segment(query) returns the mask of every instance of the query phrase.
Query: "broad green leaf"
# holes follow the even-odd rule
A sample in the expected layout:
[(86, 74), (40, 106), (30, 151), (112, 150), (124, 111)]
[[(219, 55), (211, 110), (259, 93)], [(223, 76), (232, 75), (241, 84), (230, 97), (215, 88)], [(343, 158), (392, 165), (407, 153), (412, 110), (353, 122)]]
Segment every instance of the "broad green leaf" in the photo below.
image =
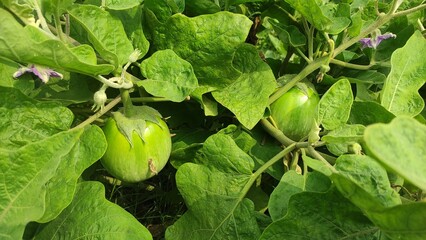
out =
[(230, 5), (234, 5), (246, 3), (253, 2), (261, 2), (264, 0), (230, 0), (228, 1)]
[(381, 163), (391, 170), (412, 183), (414, 185), (422, 189), (426, 189), (426, 163), (425, 159), (426, 153), (426, 126), (420, 123), (416, 120), (408, 117), (397, 117), (388, 124), (376, 124), (366, 127), (364, 139), (369, 150), (377, 159)]
[(380, 102), (379, 97), (379, 92), (376, 92), (371, 89), (370, 90), (371, 84), (363, 84), (359, 83), (357, 84), (356, 85), (356, 99), (357, 101), (374, 102)]
[(318, 172), (310, 172), (305, 176), (299, 174), (292, 170), (285, 173), (279, 183), (271, 194), (268, 206), (268, 211), (273, 221), (276, 221), (286, 215), (288, 208), (288, 204), (291, 197), (296, 194), (307, 191), (312, 192), (326, 192), (330, 187), (331, 183), (329, 179), (324, 175)]
[(356, 71), (350, 72), (352, 71), (347, 71), (345, 75), (351, 83), (355, 83), (372, 84), (380, 84), (384, 83), (386, 79), (386, 75), (382, 73), (376, 71), (370, 70), (366, 70), (368, 71)]
[(232, 63), (234, 68), (240, 71), (241, 75), (233, 83), (222, 89), (213, 92), (212, 95), (218, 102), (229, 109), (245, 127), (252, 129), (263, 116), (266, 108), (269, 104), (269, 97), (275, 90), (277, 86), (273, 72), (267, 64), (258, 56), (258, 52), (254, 46), (243, 44), (235, 53), (234, 58)]
[(70, 151), (70, 153), (62, 158), (55, 175), (46, 185), (47, 190), (46, 199), (46, 208), (43, 217), (36, 222), (47, 222), (57, 217), (63, 209), (67, 207), (72, 201), (79, 177), (83, 172), (86, 169), (102, 157), (107, 147), (107, 143), (104, 135), (101, 129), (95, 125), (89, 128), (86, 128), (84, 133), (81, 135), (79, 140), (74, 143), (74, 147)]
[(354, 101), (352, 106), (351, 111), (348, 122), (354, 124), (361, 124), (366, 126), (371, 124), (378, 123), (389, 123), (395, 116), (378, 103), (376, 102), (368, 102)]
[(212, 1), (210, 0), (187, 0), (185, 3), (185, 11), (188, 16), (196, 16), (206, 14), (211, 14), (219, 12), (221, 10), (219, 6)]
[(348, 119), (350, 114), (350, 110), (353, 102), (353, 95), (350, 83), (347, 79), (341, 79), (330, 87), (327, 91), (321, 98), (318, 105), (318, 123), (322, 124), (326, 130), (333, 130), (346, 123)]
[(29, 75), (22, 76), (18, 79), (20, 80), (14, 78), (13, 75), (17, 70), (20, 66), (20, 65), (12, 61), (8, 61), (7, 59), (0, 59), (0, 86), (5, 87), (15, 88), (20, 90), (23, 94), (29, 95), (32, 91), (34, 88), (34, 81), (33, 81), (31, 76)]
[(87, 45), (81, 45), (73, 48), (69, 48), (61, 41), (53, 39), (38, 41), (34, 40), (34, 36), (29, 32), (42, 31), (39, 28), (32, 31), (27, 30), (35, 27), (31, 26), (22, 27), (14, 18), (11, 14), (3, 9), (0, 9), (0, 22), (3, 22), (0, 26), (0, 53), (1, 56), (21, 63), (32, 63), (46, 66), (54, 68), (60, 68), (68, 71), (81, 73), (91, 75), (108, 74), (113, 70), (113, 66), (106, 64), (97, 65), (95, 53), (91, 47)]
[(141, 58), (146, 55), (149, 49), (150, 44), (146, 38), (142, 26), (142, 6), (138, 6), (133, 8), (125, 10), (117, 11), (109, 11), (112, 15), (120, 19), (128, 38), (132, 43), (134, 48), (136, 48), (141, 51), (141, 55), (139, 57)]
[(326, 176), (330, 177), (334, 172), (336, 172), (335, 168), (329, 164), (325, 164), (325, 163), (317, 159), (314, 159), (305, 155), (302, 155), (303, 163), (314, 170), (319, 172)]
[[(89, 84), (94, 78), (76, 73), (70, 73), (70, 75), (65, 75), (63, 80), (58, 81), (58, 85), (61, 84), (67, 84), (65, 89), (57, 89), (55, 85), (53, 86), (49, 84), (41, 86), (37, 95), (35, 98), (46, 101), (53, 101), (60, 102), (62, 105), (67, 106), (71, 104), (74, 104), (86, 102), (93, 101), (93, 97), (94, 93), (89, 90)], [(22, 81), (21, 77), (19, 80)]]
[(130, 9), (134, 7), (138, 6), (144, 1), (142, 0), (105, 0), (105, 4), (104, 7), (108, 8), (106, 9), (117, 10), (125, 10)]
[(255, 179), (252, 179), (253, 161), (243, 150), (241, 150), (229, 136), (220, 133), (212, 136), (207, 139), (199, 153), (198, 157), (198, 164), (194, 163), (185, 163), (177, 170), (176, 179), (178, 188), (183, 197), (188, 208), (187, 212), (170, 227), (166, 230), (166, 239), (171, 239), (175, 240), (184, 239), (188, 240), (192, 239), (196, 240), (203, 239), (258, 239), (260, 231), (255, 218), (253, 202), (244, 197)]
[(46, 184), (55, 174), (61, 160), (71, 152), (79, 138), (83, 133), (84, 129), (79, 129), (74, 131), (62, 132), (54, 135), (43, 140), (28, 144), (18, 149), (4, 150), (3, 148), (0, 152), (0, 229), (2, 229), (0, 235), (2, 239), (21, 239), (27, 223), (38, 220), (43, 215), (45, 207)]
[(76, 5), (69, 11), (69, 13), (73, 20), (80, 25), (87, 31), (88, 39), (99, 54), (106, 60), (113, 64), (116, 68), (127, 63), (128, 58), (133, 51), (134, 50), (132, 44), (128, 38), (121, 22), (115, 17), (114, 17), (108, 12), (98, 7), (91, 5)]
[(32, 1), (28, 0), (1, 0), (1, 3), (12, 12), (18, 16), (19, 18), (28, 20), (32, 18), (34, 18), (34, 4)]
[(29, 98), (16, 89), (1, 87), (0, 88), (0, 151), (5, 151), (16, 150), (25, 145), (45, 139), (59, 132), (68, 130), (71, 125), (73, 120), (73, 113), (68, 109), (55, 102), (40, 102)]
[(336, 17), (333, 9), (330, 2), (329, 6), (328, 4), (320, 6), (316, 0), (307, 0), (303, 1), (295, 0), (284, 0), (288, 3), (320, 31), (324, 31), (333, 34), (337, 34), (344, 30), (351, 23), (350, 19), (343, 17)]
[(348, 148), (352, 145), (356, 143), (361, 144), (363, 140), (363, 134), (365, 129), (365, 125), (356, 124), (352, 125), (343, 125), (327, 133), (327, 135), (323, 136), (322, 139), (326, 144), (328, 150), (335, 155), (339, 156), (345, 153), (348, 153)]
[(145, 0), (143, 5), (146, 11), (148, 8), (159, 22), (163, 23), (169, 19), (174, 13), (176, 13), (180, 12), (176, 3), (172, 0), (159, 1), (155, 0)]
[(323, 193), (305, 192), (293, 195), (290, 199), (287, 215), (269, 225), (262, 234), (259, 240), (305, 239), (358, 239), (360, 240), (377, 239), (374, 235), (379, 229), (370, 222), (357, 207), (352, 204), (333, 188), (329, 192)]
[(363, 155), (341, 155), (336, 161), (335, 168), (337, 171), (331, 177), (338, 190), (353, 203), (365, 212), (375, 211), (379, 211), (385, 208), (392, 207), (401, 204), (400, 198), (397, 192), (392, 188), (386, 171), (379, 163), (369, 156)]
[(253, 185), (247, 193), (246, 198), (252, 201), (254, 205), (255, 214), (257, 214), (264, 213), (268, 208), (269, 194), (268, 194), (261, 188), (263, 187), (259, 185)]
[(422, 240), (426, 238), (426, 230), (425, 226), (426, 218), (426, 202), (416, 202), (414, 203), (400, 205), (377, 212), (373, 212), (369, 214), (369, 217), (373, 223), (380, 228), (380, 230), (386, 234), (390, 239), (399, 239)]
[(212, 134), (204, 130), (190, 128), (192, 129), (180, 129), (178, 132), (174, 131), (173, 134), (177, 134), (172, 138), (172, 151), (170, 157), (170, 162), (175, 168), (179, 168), (183, 164), (187, 162), (191, 162), (195, 158), (197, 151), (202, 148), (204, 141)]
[[(232, 67), (234, 53), (240, 45), (244, 42), (252, 23), (246, 16), (225, 12), (218, 12), (220, 13), (189, 18), (181, 14), (175, 14), (162, 25), (156, 29), (153, 41), (154, 47), (159, 50), (164, 49), (171, 49), (181, 57), (191, 63), (193, 67), (200, 84), (217, 89), (224, 87), (233, 82), (241, 74)], [(235, 26), (241, 26), (236, 29)]]
[(171, 50), (168, 49), (155, 52), (152, 56), (142, 62), (140, 66), (142, 75), (148, 79), (139, 82), (146, 91), (152, 95), (165, 98), (175, 102), (181, 102), (195, 90), (198, 84), (192, 65), (178, 56)]
[(34, 238), (42, 240), (49, 239), (83, 239), (87, 238), (94, 239), (117, 240), (133, 239), (150, 240), (152, 237), (148, 230), (136, 219), (128, 212), (117, 205), (106, 200), (104, 186), (98, 182), (80, 182), (77, 186), (73, 201), (59, 216), (52, 221), (40, 227)]
[(281, 24), (276, 20), (271, 18), (268, 22), (272, 25), (274, 30), (277, 34), (280, 40), (284, 42), (286, 46), (300, 47), (306, 44), (306, 37), (300, 32), (298, 28), (292, 25), (286, 26)]
[(343, 125), (336, 129), (329, 132), (321, 138), (327, 143), (341, 143), (360, 142), (360, 140), (362, 140), (365, 127), (364, 125), (356, 124), (352, 125)]
[(354, 204), (365, 212), (367, 215), (371, 212), (378, 211), (401, 204), (401, 200), (398, 194), (391, 186), (386, 170), (374, 159), (368, 156), (364, 155), (346, 154), (348, 155), (341, 155), (336, 161), (335, 167), (333, 167), (320, 161), (304, 156), (303, 157), (304, 163), (315, 170), (320, 172), (329, 177), (340, 192)]
[(364, 22), (362, 18), (362, 12), (360, 11), (357, 12), (351, 15), (351, 24), (347, 29), (349, 36), (354, 37), (359, 35), (364, 24)]
[(421, 54), (418, 53), (426, 52), (426, 41), (423, 36), (419, 31), (416, 31), (407, 42), (405, 46), (397, 50), (392, 54), (391, 61), (391, 71), (383, 87), (381, 95), (381, 104), (389, 111), (397, 116), (401, 115), (414, 116), (420, 113), (424, 107), (424, 101), (418, 92), (419, 88), (425, 84), (426, 80), (426, 62)]
[[(55, 16), (59, 19), (60, 16), (65, 13), (68, 8), (72, 6), (75, 1), (76, 0), (38, 0), (41, 4), (41, 8), (43, 9), (45, 17), (49, 19), (53, 16)], [(60, 23), (56, 23), (54, 24), (58, 24)]]
[[(224, 133), (232, 137), (232, 138), (238, 146), (242, 150), (252, 157), (255, 163), (255, 170), (256, 170), (265, 164), (269, 160), (284, 149), (273, 139), (268, 136), (261, 127), (255, 127), (249, 131), (241, 126), (229, 125), (229, 126), (221, 130), (220, 133)], [(284, 173), (284, 166), (282, 162), (277, 162), (268, 168), (266, 172), (279, 181), (281, 179)]]
[[(191, 18), (185, 16), (181, 14), (176, 14), (171, 17), (163, 24), (147, 27), (151, 34), (153, 47), (158, 50), (167, 49), (171, 49), (181, 57), (192, 65), (200, 86), (194, 93), (193, 97), (200, 102), (204, 104), (204, 98), (203, 94), (226, 87), (235, 81), (242, 74), (232, 66), (235, 52), (242, 43), (244, 43), (250, 29), (252, 22), (245, 16), (228, 12), (219, 12), (214, 14), (204, 15)], [(215, 113), (214, 109), (206, 103), (204, 107), (209, 107), (210, 113)]]
[[(384, 62), (384, 61), (388, 62), (392, 57), (393, 53), (398, 49), (403, 48), (407, 43), (407, 42), (413, 35), (418, 28), (416, 26), (417, 23), (413, 24), (408, 24), (407, 17), (397, 18), (390, 22), (390, 26), (386, 28), (388, 32), (394, 33), (398, 37), (385, 40), (380, 43), (375, 54), (375, 60), (378, 61)], [(392, 60), (391, 63), (391, 68), (392, 66)]]

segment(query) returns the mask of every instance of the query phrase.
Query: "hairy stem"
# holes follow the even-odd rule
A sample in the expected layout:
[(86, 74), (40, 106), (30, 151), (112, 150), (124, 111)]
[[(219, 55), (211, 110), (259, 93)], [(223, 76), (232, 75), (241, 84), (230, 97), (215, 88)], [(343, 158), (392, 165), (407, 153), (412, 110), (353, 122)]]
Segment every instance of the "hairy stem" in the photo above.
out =
[(302, 80), (317, 69), (328, 60), (328, 56), (324, 56), (315, 60), (310, 63), (290, 81), (285, 85), (277, 90), (269, 99), (269, 104), (273, 103), (275, 101), (294, 86), (296, 85), (296, 83)]
[(313, 157), (318, 160), (319, 160), (329, 167), (332, 167), (331, 163), (330, 163), (315, 150), (312, 146), (308, 146), (307, 148), (309, 155)]
[(133, 106), (129, 91), (130, 90), (124, 89), (122, 89), (120, 90), (121, 94), (121, 99), (123, 103), (124, 109), (124, 115), (127, 117), (131, 116), (133, 114), (133, 110), (134, 106)]
[(90, 124), (103, 115), (107, 112), (109, 111), (119, 103), (120, 103), (121, 99), (121, 97), (119, 96), (109, 103), (103, 108), (87, 119), (75, 127), (73, 129), (82, 128)]
[(410, 9), (405, 10), (397, 12), (392, 14), (393, 17), (398, 17), (407, 15), (415, 12), (418, 11), (426, 9), (426, 4), (421, 4), (421, 5), (414, 7)]
[(292, 140), (286, 136), (280, 131), (272, 125), (269, 121), (265, 119), (261, 119), (260, 121), (265, 130), (273, 137), (276, 139), (285, 146), (288, 146), (295, 143), (296, 142)]
[(57, 33), (57, 34), (59, 37), (59, 38), (62, 42), (66, 42), (67, 40), (64, 36), (64, 35), (61, 25), (60, 17), (56, 14), (54, 14), (55, 25)]
[(355, 69), (360, 70), (367, 70), (374, 66), (374, 65), (371, 64), (367, 65), (361, 65), (349, 63), (335, 59), (331, 59), (330, 62), (330, 63), (341, 66), (347, 68)]
[(270, 167), (274, 164), (279, 161), (286, 155), (292, 151), (296, 148), (296, 143), (293, 143), (280, 152), (268, 161), (263, 165), (254, 173), (253, 173), (248, 181), (245, 185), (241, 192), (242, 193), (240, 196), (240, 201), (247, 194), (251, 187), (258, 177)]

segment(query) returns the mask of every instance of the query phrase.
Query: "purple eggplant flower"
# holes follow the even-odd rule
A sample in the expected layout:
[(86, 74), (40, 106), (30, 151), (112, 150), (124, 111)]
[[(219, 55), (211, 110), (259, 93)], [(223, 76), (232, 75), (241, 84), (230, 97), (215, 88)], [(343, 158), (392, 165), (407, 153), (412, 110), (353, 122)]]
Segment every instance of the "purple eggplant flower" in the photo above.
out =
[(376, 37), (366, 38), (362, 38), (360, 41), (361, 45), (362, 43), (362, 48), (371, 48), (376, 49), (377, 47), (383, 40), (396, 37), (396, 35), (392, 33), (386, 33), (382, 35), (377, 35)]
[(40, 78), (43, 83), (47, 83), (51, 77), (61, 78), (62, 80), (63, 76), (63, 75), (49, 68), (38, 65), (32, 64), (30, 64), (29, 67), (22, 67), (17, 70), (13, 75), (14, 78), (17, 78), (21, 76), (26, 73), (32, 73), (35, 75), (39, 78)]

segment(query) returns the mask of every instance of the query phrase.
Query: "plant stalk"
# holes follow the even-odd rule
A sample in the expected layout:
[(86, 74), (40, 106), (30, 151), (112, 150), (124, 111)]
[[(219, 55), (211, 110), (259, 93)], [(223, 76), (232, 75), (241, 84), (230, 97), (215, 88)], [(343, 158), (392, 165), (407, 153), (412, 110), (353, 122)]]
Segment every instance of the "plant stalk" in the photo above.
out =
[(121, 94), (121, 98), (124, 108), (124, 114), (127, 118), (128, 117), (132, 116), (134, 107), (132, 103), (132, 102), (129, 91), (128, 89), (120, 89)]
[(285, 85), (277, 90), (269, 99), (269, 104), (271, 104), (275, 101), (294, 86), (296, 85), (296, 83), (302, 80), (317, 69), (328, 60), (329, 56), (325, 56), (316, 59), (310, 63), (298, 74), (290, 81)]
[(248, 192), (253, 184), (259, 176), (275, 163), (279, 161), (286, 155), (292, 151), (296, 148), (296, 143), (293, 143), (284, 149), (268, 161), (263, 165), (254, 173), (253, 173), (248, 181), (245, 185), (241, 192), (242, 193), (240, 196), (240, 202)]
[(109, 111), (119, 103), (120, 103), (121, 99), (121, 97), (119, 96), (109, 103), (103, 108), (87, 119), (78, 125), (73, 128), (73, 129), (82, 128), (90, 124), (107, 112)]

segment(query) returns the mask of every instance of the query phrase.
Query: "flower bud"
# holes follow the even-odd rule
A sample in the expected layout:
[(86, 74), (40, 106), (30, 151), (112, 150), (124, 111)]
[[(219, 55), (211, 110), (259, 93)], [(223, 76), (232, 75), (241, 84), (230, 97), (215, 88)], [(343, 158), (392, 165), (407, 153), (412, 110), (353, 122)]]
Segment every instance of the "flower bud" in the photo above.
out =
[(130, 55), (128, 59), (128, 61), (132, 63), (137, 61), (139, 58), (141, 54), (141, 51), (140, 50), (136, 48)]
[(101, 89), (96, 92), (95, 91), (94, 98), (94, 106), (93, 104), (92, 108), (94, 111), (98, 111), (99, 109), (103, 109), (105, 104), (107, 100), (107, 96), (104, 89)]

